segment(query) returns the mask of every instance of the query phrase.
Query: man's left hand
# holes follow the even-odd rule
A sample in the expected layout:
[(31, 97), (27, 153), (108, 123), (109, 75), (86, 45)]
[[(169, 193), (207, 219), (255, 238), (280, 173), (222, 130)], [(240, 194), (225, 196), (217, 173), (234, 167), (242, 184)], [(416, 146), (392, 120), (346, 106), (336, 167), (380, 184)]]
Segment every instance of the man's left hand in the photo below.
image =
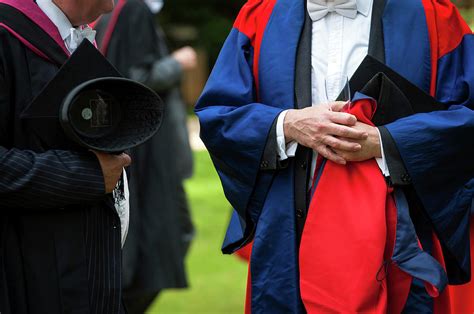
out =
[(368, 133), (369, 135), (366, 139), (362, 140), (358, 140), (342, 138), (344, 140), (353, 142), (361, 144), (362, 149), (355, 152), (345, 151), (333, 149), (339, 156), (343, 158), (347, 161), (353, 161), (355, 162), (368, 160), (374, 158), (381, 158), (381, 145), (377, 128), (361, 122), (357, 122), (355, 126), (351, 127), (351, 128)]

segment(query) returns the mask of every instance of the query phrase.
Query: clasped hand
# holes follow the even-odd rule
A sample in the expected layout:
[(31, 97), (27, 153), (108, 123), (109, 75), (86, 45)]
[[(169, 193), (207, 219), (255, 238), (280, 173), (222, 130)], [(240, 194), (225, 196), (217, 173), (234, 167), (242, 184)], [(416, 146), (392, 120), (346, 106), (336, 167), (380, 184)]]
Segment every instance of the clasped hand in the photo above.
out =
[(381, 156), (380, 142), (378, 132), (375, 127), (357, 121), (356, 117), (348, 113), (340, 112), (345, 104), (344, 102), (334, 102), (327, 104), (321, 104), (316, 106), (300, 109), (289, 110), (286, 115), (284, 121), (284, 134), (287, 142), (295, 141), (300, 144), (310, 148), (317, 152), (327, 159), (343, 165), (348, 161), (362, 161)]

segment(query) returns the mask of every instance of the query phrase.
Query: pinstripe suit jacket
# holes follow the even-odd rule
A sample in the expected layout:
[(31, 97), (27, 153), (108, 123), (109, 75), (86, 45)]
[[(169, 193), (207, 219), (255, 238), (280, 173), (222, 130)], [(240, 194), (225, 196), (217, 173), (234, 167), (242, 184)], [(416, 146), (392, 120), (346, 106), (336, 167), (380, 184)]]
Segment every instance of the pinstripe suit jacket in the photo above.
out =
[[(57, 72), (59, 65), (46, 61), (27, 48), (4, 28), (0, 28), (0, 313), (118, 313), (122, 312), (121, 293), (121, 256), (120, 221), (114, 209), (113, 200), (105, 195), (101, 168), (95, 156), (90, 152), (62, 150), (58, 147), (50, 147), (51, 138), (45, 139), (57, 133), (59, 139), (61, 131), (56, 120), (44, 121), (46, 134), (35, 128), (35, 121), (21, 119), (20, 114), (33, 98)], [(49, 42), (46, 35), (45, 43), (55, 45), (54, 41)]]

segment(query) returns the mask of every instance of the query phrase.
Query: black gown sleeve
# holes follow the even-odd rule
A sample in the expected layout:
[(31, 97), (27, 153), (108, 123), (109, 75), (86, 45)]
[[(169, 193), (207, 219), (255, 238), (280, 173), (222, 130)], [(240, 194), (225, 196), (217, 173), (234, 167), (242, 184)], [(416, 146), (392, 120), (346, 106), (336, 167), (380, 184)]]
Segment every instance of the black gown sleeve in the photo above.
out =
[(154, 17), (145, 3), (139, 0), (129, 0), (126, 4), (119, 17), (119, 23), (115, 26), (114, 33), (117, 32), (121, 36), (113, 36), (110, 43), (107, 55), (108, 59), (114, 64), (123, 75), (146, 85), (160, 93), (166, 92), (175, 87), (180, 83), (183, 73), (182, 67), (172, 56), (168, 55), (167, 49), (162, 46), (164, 42), (164, 36), (159, 29), (157, 31)]
[(38, 154), (31, 151), (12, 149), (6, 149), (0, 146), (0, 202), (3, 206), (12, 208), (41, 209), (59, 208), (69, 205), (96, 202), (104, 198), (105, 193), (104, 182), (100, 166), (95, 156), (91, 153), (76, 153), (68, 151), (53, 150)]
[(389, 180), (392, 185), (396, 186), (411, 185), (411, 179), (401, 157), (395, 142), (390, 134), (384, 126), (378, 127), (381, 137), (385, 158), (390, 175)]
[(277, 170), (287, 168), (289, 160), (288, 159), (281, 161), (278, 154), (278, 145), (276, 135), (276, 128), (278, 117), (274, 121), (268, 136), (264, 151), (262, 160), (260, 166), (260, 170), (264, 171)]
[[(104, 198), (105, 191), (103, 176), (99, 162), (93, 153), (87, 152), (82, 153), (58, 150), (52, 150), (41, 153), (13, 148), (12, 142), (13, 134), (11, 125), (14, 120), (14, 107), (13, 92), (11, 75), (8, 75), (4, 62), (0, 62), (0, 203), (2, 208), (12, 208), (41, 209), (60, 208), (68, 205), (89, 202), (95, 202)], [(9, 59), (0, 53), (0, 61)]]
[(129, 77), (134, 80), (142, 83), (148, 86), (158, 92), (165, 92), (175, 87), (181, 80), (183, 73), (181, 65), (171, 56), (169, 56), (150, 62), (151, 66), (141, 65), (143, 66), (132, 67), (129, 72)]

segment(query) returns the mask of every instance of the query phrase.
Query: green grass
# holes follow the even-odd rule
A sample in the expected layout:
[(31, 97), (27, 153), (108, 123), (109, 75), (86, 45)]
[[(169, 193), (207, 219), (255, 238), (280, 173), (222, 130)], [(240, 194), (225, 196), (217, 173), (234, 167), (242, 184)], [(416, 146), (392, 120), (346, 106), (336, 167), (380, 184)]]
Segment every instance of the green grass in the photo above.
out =
[(231, 212), (230, 206), (225, 199), (217, 174), (212, 164), (207, 152), (195, 152), (195, 173), (193, 178), (186, 183), (186, 187), (194, 221), (197, 230), (197, 234), (187, 259), (187, 268), (190, 288), (186, 290), (168, 290), (162, 293), (146, 313), (239, 313), (243, 313), (247, 270), (247, 265), (233, 256), (222, 255), (220, 248)]
[(474, 8), (470, 8), (472, 9), (467, 9), (461, 10), (461, 12), (465, 20), (470, 24), (472, 30), (473, 29), (474, 31)]

